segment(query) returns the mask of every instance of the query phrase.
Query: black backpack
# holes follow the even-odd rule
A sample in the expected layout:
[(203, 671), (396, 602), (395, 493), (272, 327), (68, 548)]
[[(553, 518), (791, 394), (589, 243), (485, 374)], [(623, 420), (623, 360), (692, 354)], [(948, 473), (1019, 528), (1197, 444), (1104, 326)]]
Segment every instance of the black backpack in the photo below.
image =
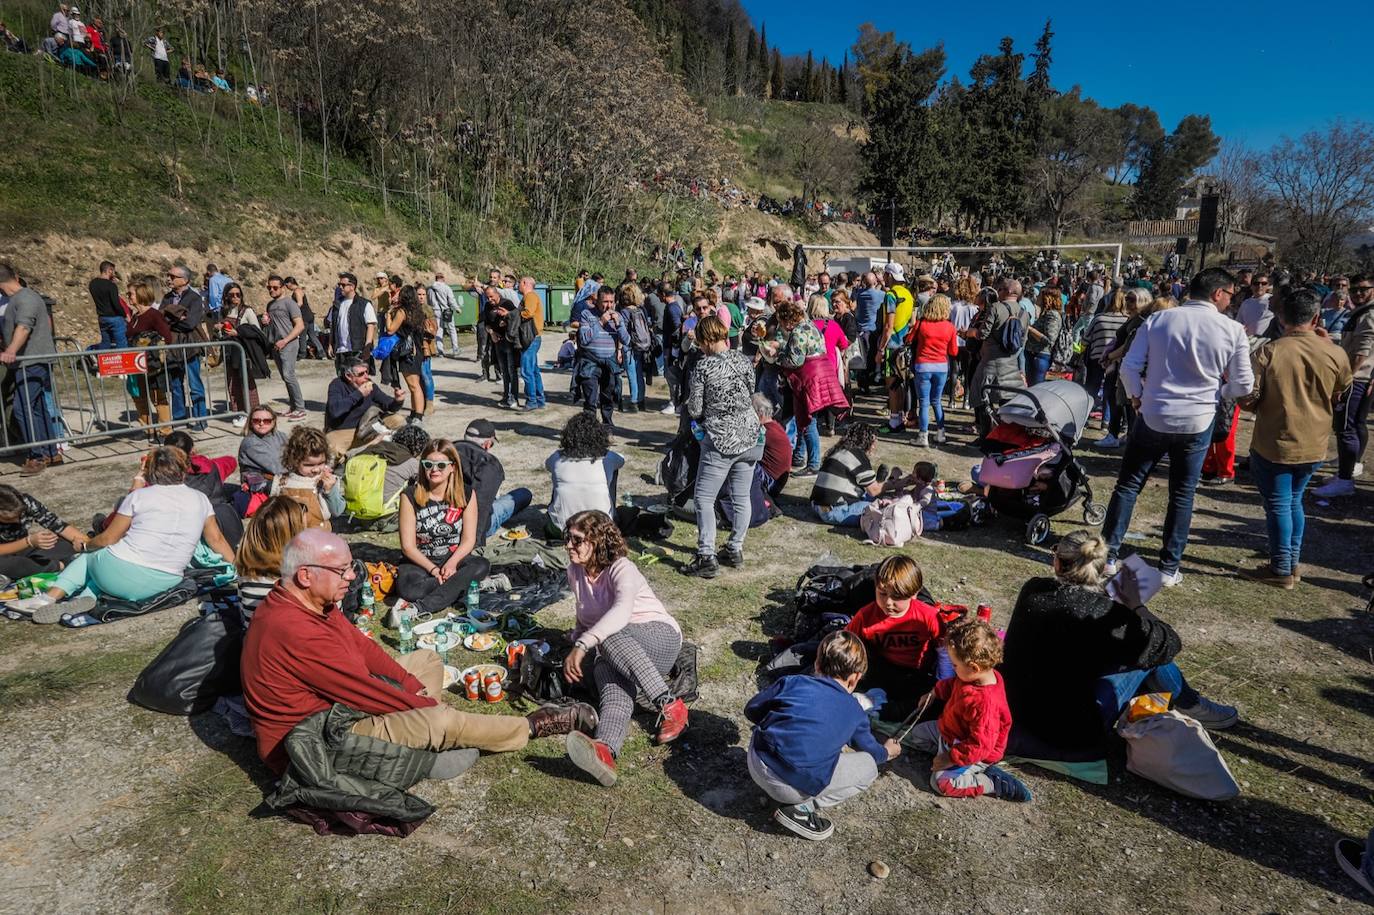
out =
[[(551, 629), (542, 629), (528, 635), (549, 643), (550, 649), (543, 657), (527, 651), (517, 657), (507, 682), (507, 691), (512, 703), (518, 707), (523, 703), (542, 704), (565, 704), (577, 701), (595, 701), (590, 668), (584, 665), (584, 678), (579, 684), (570, 684), (564, 679), (563, 670), (565, 658), (574, 646), (564, 631)], [(698, 647), (684, 640), (678, 656), (665, 680), (673, 696), (687, 703), (694, 702), (699, 696)], [(650, 708), (650, 697), (641, 695), (636, 699), (641, 707)]]
[[(878, 563), (863, 565), (840, 565), (831, 561), (834, 557), (827, 557), (808, 569), (799, 579), (795, 592), (795, 611), (794, 638), (799, 641), (817, 637), (827, 631), (844, 627), (837, 622), (843, 618), (845, 624), (857, 610), (876, 599), (874, 576)], [(916, 596), (922, 601), (932, 605), (936, 603), (928, 590), (923, 586)]]

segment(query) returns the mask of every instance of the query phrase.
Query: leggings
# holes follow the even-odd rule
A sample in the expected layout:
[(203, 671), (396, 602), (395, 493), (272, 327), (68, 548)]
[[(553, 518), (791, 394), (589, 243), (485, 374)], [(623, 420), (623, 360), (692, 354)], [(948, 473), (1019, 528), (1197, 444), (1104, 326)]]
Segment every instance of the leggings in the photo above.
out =
[(618, 754), (626, 738), (637, 694), (641, 693), (658, 706), (672, 698), (665, 679), (681, 651), (682, 635), (667, 623), (651, 622), (628, 625), (602, 640), (596, 649), (592, 672), (600, 698), (596, 739), (606, 744), (614, 754)]
[(455, 606), (463, 601), (471, 582), (483, 580), (490, 572), (490, 563), (484, 558), (469, 555), (462, 560), (452, 576), (442, 583), (423, 568), (412, 563), (402, 564), (397, 573), (395, 584), (397, 595), (415, 605), (422, 612), (434, 614)]
[(1353, 480), (1355, 463), (1359, 462), (1368, 444), (1368, 419), (1372, 399), (1371, 382), (1368, 378), (1354, 381), (1346, 399), (1335, 407), (1334, 424), (1337, 439), (1338, 477), (1343, 480)]
[(141, 601), (169, 590), (181, 582), (182, 576), (135, 563), (116, 557), (107, 548), (91, 553), (77, 554), (70, 564), (59, 575), (54, 585), (69, 596), (76, 596), (85, 592), (95, 595), (105, 594), (116, 598), (133, 601)]

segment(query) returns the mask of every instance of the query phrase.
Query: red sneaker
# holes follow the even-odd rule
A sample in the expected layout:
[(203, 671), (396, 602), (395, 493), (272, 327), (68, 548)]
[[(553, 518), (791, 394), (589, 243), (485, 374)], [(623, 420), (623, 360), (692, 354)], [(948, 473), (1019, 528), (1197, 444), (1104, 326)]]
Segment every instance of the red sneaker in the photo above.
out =
[(566, 748), (570, 759), (579, 768), (591, 775), (603, 786), (609, 787), (615, 784), (617, 778), (615, 757), (607, 745), (590, 737), (579, 731), (573, 731), (566, 736)]
[(688, 723), (688, 708), (681, 699), (675, 699), (661, 709), (659, 729), (657, 735), (657, 743), (666, 744), (676, 739), (685, 729)]

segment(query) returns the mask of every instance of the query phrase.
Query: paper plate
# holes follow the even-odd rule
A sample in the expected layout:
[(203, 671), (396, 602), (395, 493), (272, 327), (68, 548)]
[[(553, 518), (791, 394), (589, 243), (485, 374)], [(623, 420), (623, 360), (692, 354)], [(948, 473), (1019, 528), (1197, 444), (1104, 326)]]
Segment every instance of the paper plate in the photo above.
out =
[(517, 541), (529, 538), (530, 534), (527, 528), (524, 525), (504, 530), (501, 535), (501, 538), (508, 541)]
[(504, 645), (500, 638), (489, 633), (474, 633), (466, 637), (463, 641), (464, 647), (472, 651), (481, 651), (500, 650)]
[(501, 677), (501, 682), (505, 687), (509, 675), (507, 670), (499, 664), (485, 663), (464, 668), (458, 676), (458, 682), (461, 682), (469, 672), (476, 672), (484, 678), (490, 673), (498, 673)]
[(460, 680), (461, 676), (459, 668), (449, 665), (444, 666), (443, 688), (447, 689)]

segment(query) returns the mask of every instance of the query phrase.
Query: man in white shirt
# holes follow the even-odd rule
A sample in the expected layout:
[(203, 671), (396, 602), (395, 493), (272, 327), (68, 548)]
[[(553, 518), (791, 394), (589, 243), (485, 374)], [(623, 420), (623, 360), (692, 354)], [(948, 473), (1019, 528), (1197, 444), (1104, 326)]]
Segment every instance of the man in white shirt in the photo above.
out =
[(1208, 268), (1192, 278), (1188, 300), (1177, 308), (1155, 313), (1142, 325), (1121, 365), (1120, 378), (1139, 415), (1130, 435), (1115, 488), (1102, 526), (1109, 550), (1109, 570), (1114, 567), (1120, 545), (1129, 526), (1138, 493), (1162, 457), (1169, 456), (1169, 503), (1165, 518), (1160, 563), (1164, 586), (1173, 587), (1183, 580), (1179, 568), (1190, 528), (1194, 494), (1212, 435), (1219, 397), (1236, 400), (1250, 393), (1254, 382), (1244, 328), (1224, 315), (1236, 290), (1233, 276), (1223, 268)]
[(1265, 334), (1274, 318), (1270, 305), (1271, 295), (1270, 279), (1266, 273), (1260, 273), (1254, 277), (1248, 296), (1238, 309), (1237, 318), (1244, 327), (1248, 337), (1259, 337)]
[(156, 77), (159, 81), (170, 83), (171, 79), (169, 58), (171, 47), (165, 40), (162, 30), (158, 29), (145, 43), (152, 53)]
[(428, 288), (428, 296), (439, 330), (435, 341), (438, 355), (445, 355), (444, 341), (445, 329), (450, 336), (452, 347), (452, 358), (459, 359), (459, 349), (457, 329), (453, 319), (463, 310), (461, 304), (457, 301), (452, 289), (446, 282), (444, 273), (435, 273), (434, 281)]
[(342, 377), (346, 368), (359, 358), (366, 360), (371, 371), (372, 362), (371, 351), (377, 340), (377, 316), (373, 303), (357, 294), (357, 279), (353, 273), (342, 273), (338, 275), (341, 298), (332, 311), (327, 322), (338, 375)]

